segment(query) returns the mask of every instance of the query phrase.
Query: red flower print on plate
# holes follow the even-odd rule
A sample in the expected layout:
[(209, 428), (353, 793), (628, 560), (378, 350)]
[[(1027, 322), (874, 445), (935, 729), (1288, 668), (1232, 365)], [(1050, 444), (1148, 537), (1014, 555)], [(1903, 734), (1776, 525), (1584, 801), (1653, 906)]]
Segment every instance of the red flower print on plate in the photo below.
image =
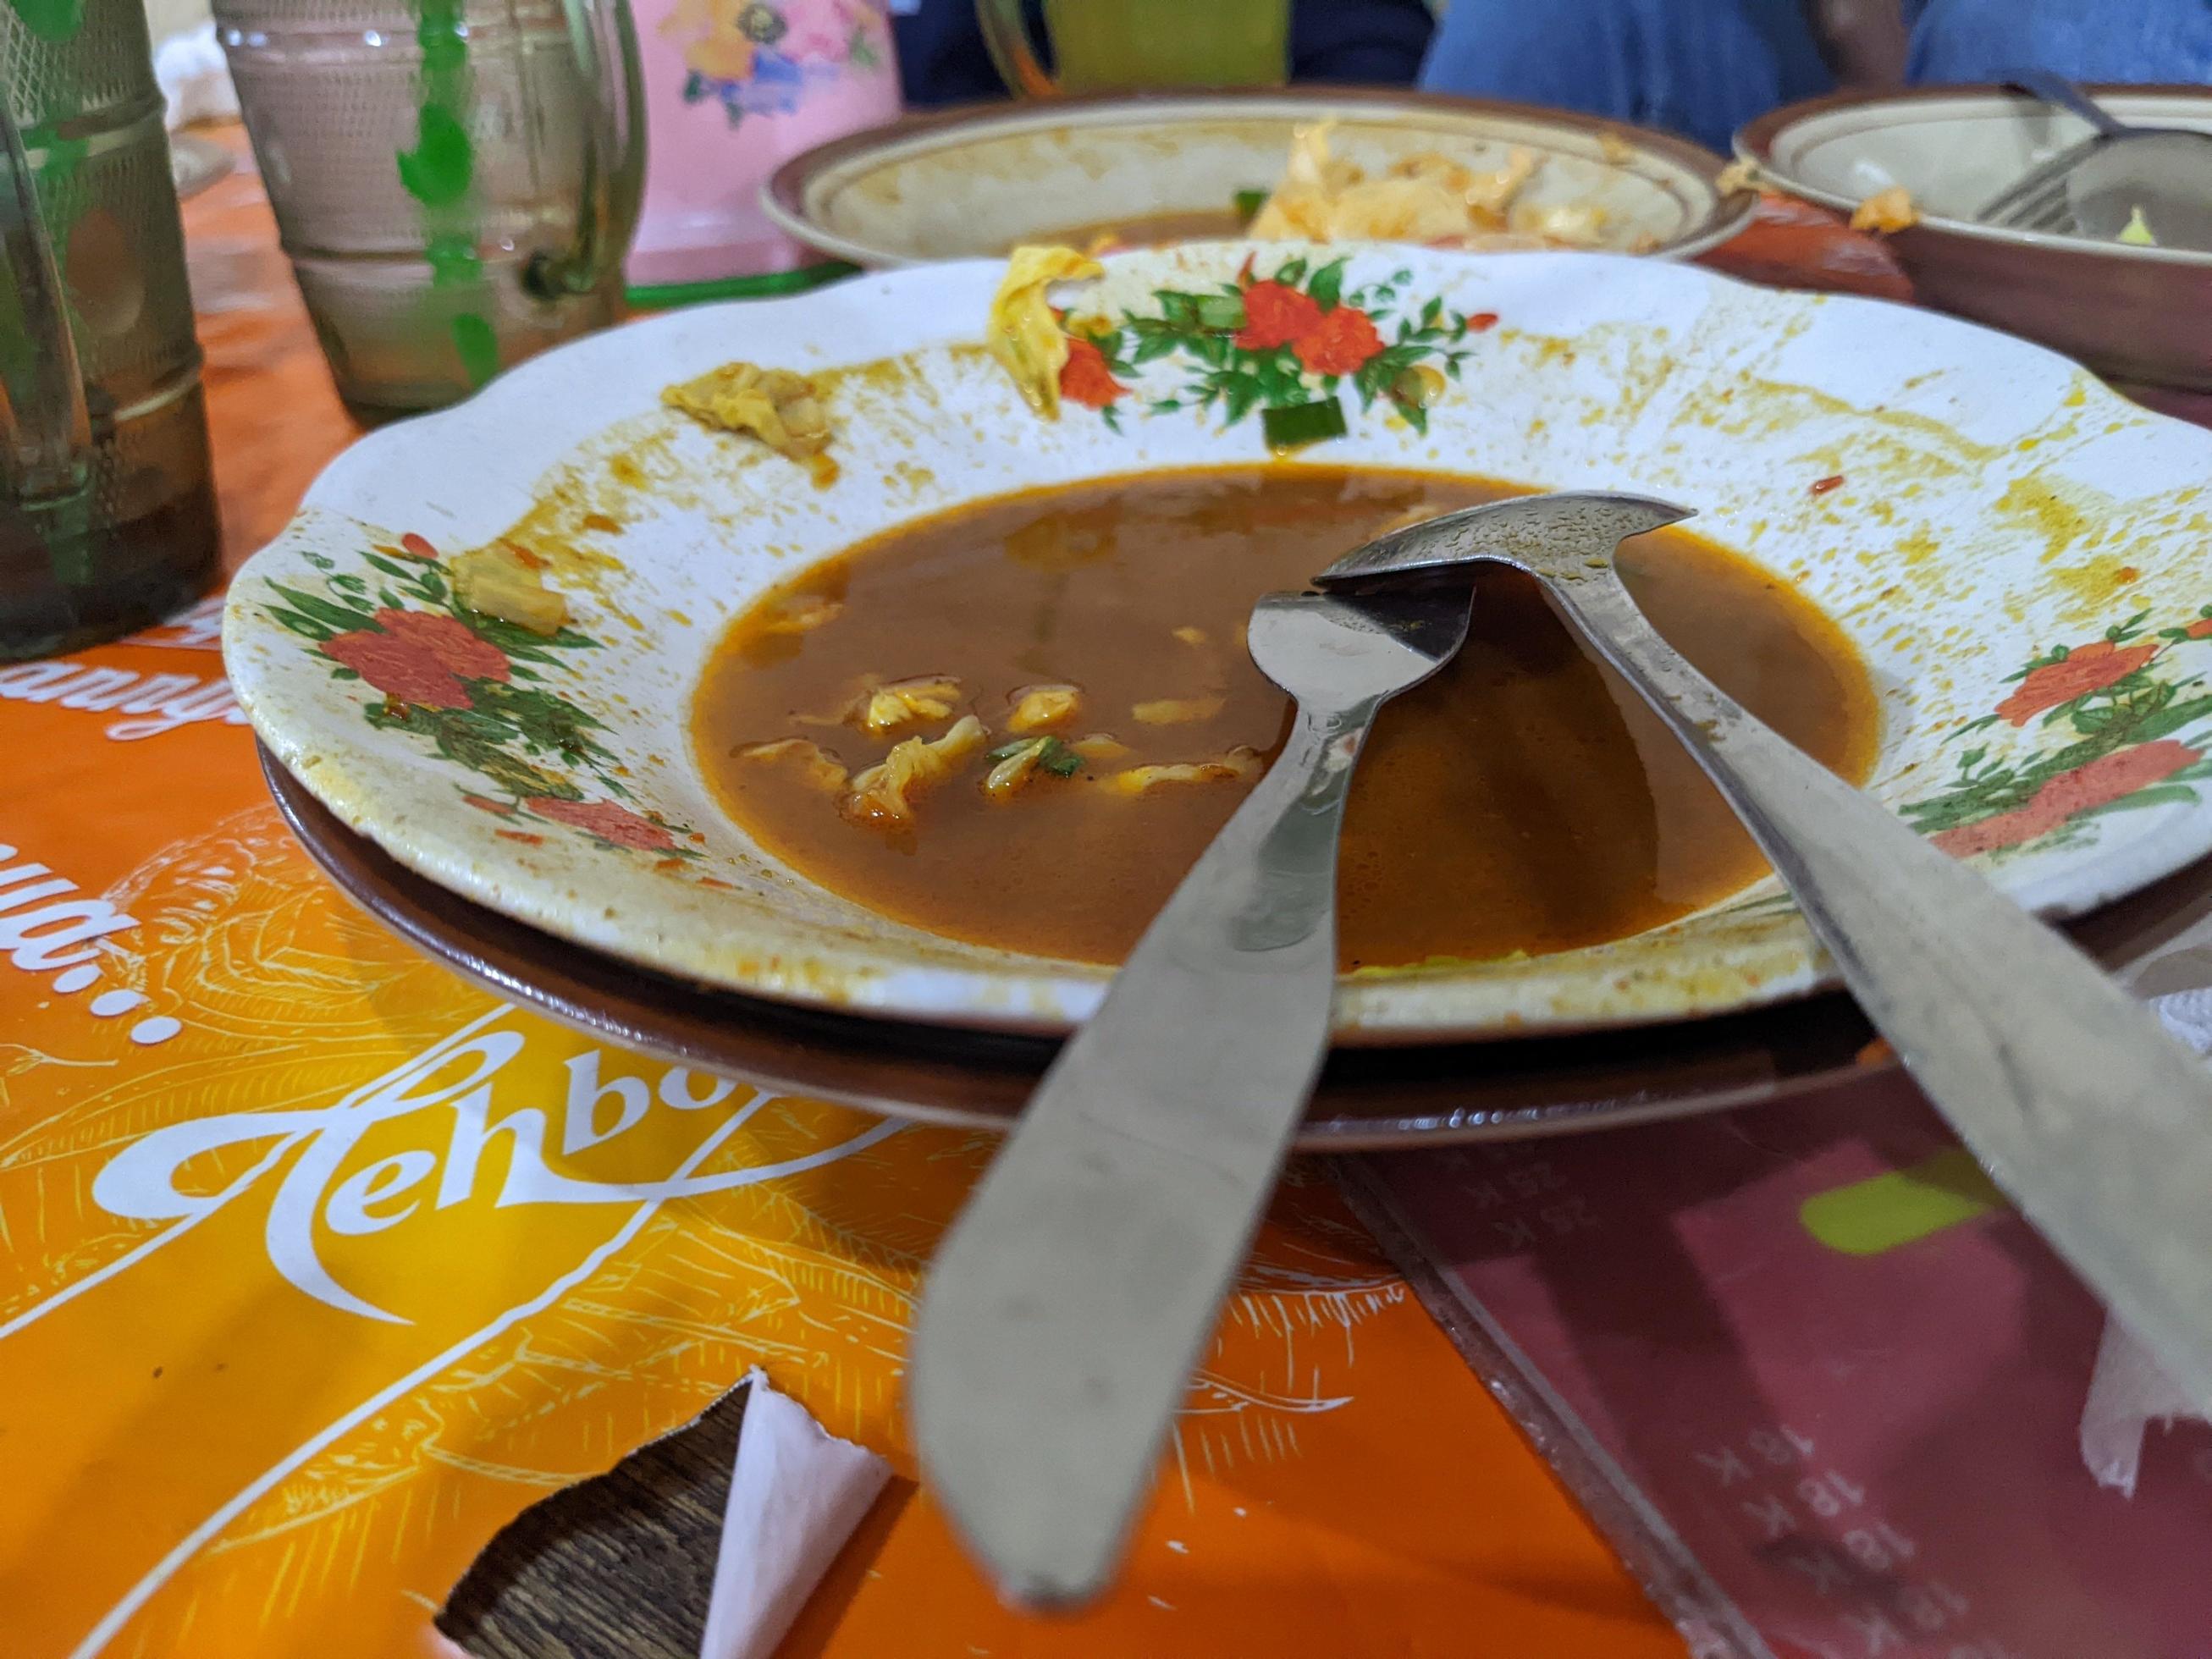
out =
[(1127, 390), (1115, 379), (1100, 349), (1091, 340), (1079, 337), (1070, 337), (1068, 356), (1060, 371), (1058, 386), (1064, 398), (1092, 408), (1107, 408)]
[(369, 685), (401, 702), (436, 708), (465, 709), (471, 706), (466, 690), (448, 667), (419, 641), (381, 630), (357, 629), (332, 637), (319, 646), (321, 654), (356, 672)]
[(609, 801), (575, 801), (546, 795), (529, 799), (525, 805), (536, 815), (584, 830), (615, 845), (639, 850), (668, 851), (678, 845), (668, 830), (627, 808)]
[(1343, 374), (1354, 373), (1385, 349), (1374, 324), (1365, 313), (1347, 305), (1327, 313), (1316, 327), (1294, 343), (1293, 352), (1305, 368), (1320, 374)]
[(1237, 346), (1249, 350), (1266, 351), (1299, 340), (1320, 325), (1323, 316), (1318, 303), (1297, 289), (1271, 280), (1252, 283), (1243, 291), (1247, 323), (1234, 337)]
[(489, 678), (504, 684), (510, 679), (510, 664), (502, 651), (454, 617), (429, 612), (410, 611), (386, 607), (374, 612), (375, 619), (387, 632), (421, 647), (453, 674), (461, 678)]
[(2033, 717), (2114, 684), (2147, 664), (2159, 649), (2155, 642), (2122, 646), (2106, 639), (2073, 647), (2063, 659), (2035, 667), (1996, 708), (1996, 714), (2015, 727), (2024, 726)]
[(2024, 806), (1936, 834), (1930, 841), (1948, 854), (1960, 857), (2021, 845), (2050, 833), (2081, 813), (2111, 804), (2162, 780), (2203, 758), (2201, 751), (2174, 739), (2160, 739), (2110, 754), (2047, 779)]

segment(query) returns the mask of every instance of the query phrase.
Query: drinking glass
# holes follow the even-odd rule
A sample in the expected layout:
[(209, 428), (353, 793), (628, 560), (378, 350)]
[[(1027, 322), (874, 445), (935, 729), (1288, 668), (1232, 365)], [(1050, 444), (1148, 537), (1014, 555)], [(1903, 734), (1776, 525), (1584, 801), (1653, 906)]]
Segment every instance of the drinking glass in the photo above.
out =
[(1043, 0), (1043, 15), (1055, 65), (1047, 70), (1030, 46), (1022, 20), (1022, 0), (975, 0), (978, 20), (993, 58), (1007, 85), (1022, 95), (1047, 97), (1072, 93), (1176, 86), (1279, 85), (1287, 78), (1289, 0)]
[(217, 27), (287, 252), (343, 400), (365, 421), (440, 406), (467, 395), (502, 368), (617, 319), (623, 257), (635, 220), (643, 159), (641, 98), (632, 21), (623, 0), (216, 0)]
[(142, 0), (15, 0), (0, 15), (0, 661), (68, 650), (156, 621), (204, 589), (216, 572), (219, 539), (201, 382), (179, 211)]

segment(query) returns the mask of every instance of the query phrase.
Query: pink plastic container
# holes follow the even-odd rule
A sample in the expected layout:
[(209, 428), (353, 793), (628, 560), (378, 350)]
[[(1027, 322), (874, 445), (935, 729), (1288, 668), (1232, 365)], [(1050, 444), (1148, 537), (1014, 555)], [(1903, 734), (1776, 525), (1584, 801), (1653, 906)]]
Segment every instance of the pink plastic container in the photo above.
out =
[(783, 161), (817, 143), (897, 118), (902, 106), (885, 0), (634, 0), (648, 125), (647, 167), (641, 215), (626, 270), (635, 287), (699, 283), (791, 269), (819, 258), (771, 226), (757, 205), (759, 187)]

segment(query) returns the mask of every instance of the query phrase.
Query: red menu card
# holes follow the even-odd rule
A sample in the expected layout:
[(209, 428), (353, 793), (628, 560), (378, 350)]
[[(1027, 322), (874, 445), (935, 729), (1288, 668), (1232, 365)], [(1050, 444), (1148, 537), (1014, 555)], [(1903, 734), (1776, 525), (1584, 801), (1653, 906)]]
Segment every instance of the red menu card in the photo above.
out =
[(2081, 1419), (2106, 1318), (2096, 1301), (1989, 1186), (1916, 1089), (1893, 1079), (1718, 1115), (1581, 1137), (1361, 1161), (1352, 1178), (1449, 1329), (1680, 1625), (1698, 1659), (2206, 1659), (2212, 1655), (2212, 1429), (2197, 1421), (2148, 1431), (2133, 1495), (2099, 1484), (2081, 1455)]

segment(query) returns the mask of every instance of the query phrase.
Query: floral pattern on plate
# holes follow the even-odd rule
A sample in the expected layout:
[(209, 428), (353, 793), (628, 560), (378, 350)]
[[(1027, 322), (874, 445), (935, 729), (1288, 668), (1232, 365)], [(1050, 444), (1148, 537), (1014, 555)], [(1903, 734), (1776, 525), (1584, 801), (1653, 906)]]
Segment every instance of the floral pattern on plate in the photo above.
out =
[[(572, 673), (574, 653), (599, 649), (599, 641), (569, 627), (546, 637), (470, 609), (457, 599), (431, 543), (410, 532), (397, 544), (379, 544), (362, 556), (376, 578), (337, 570), (336, 560), (314, 553), (307, 561), (324, 575), (323, 593), (270, 581), (280, 603), (264, 606), (270, 619), (312, 642), (312, 649), (331, 662), (332, 681), (361, 683), (382, 696), (362, 705), (369, 726), (425, 739), (440, 757), (483, 778), (494, 793), (462, 792), (467, 805), (503, 817), (526, 817), (575, 830), (605, 848), (694, 858), (693, 833), (605, 797), (630, 797), (616, 758), (595, 736), (605, 725), (575, 700), (544, 684), (549, 676)], [(501, 836), (528, 843), (543, 840), (534, 830), (508, 829)], [(600, 798), (575, 779), (586, 774)]]
[(1262, 278), (1249, 259), (1235, 280), (1206, 290), (1162, 288), (1153, 293), (1158, 314), (1126, 310), (1108, 318), (1073, 313), (1064, 320), (1070, 351), (1059, 379), (1063, 398), (1094, 409), (1117, 431), (1122, 403), (1147, 365), (1163, 361), (1177, 376), (1135, 404), (1145, 415), (1166, 415), (1187, 409), (1219, 414), (1223, 428), (1234, 427), (1256, 410), (1287, 410), (1319, 403), (1340, 404), (1340, 392), (1349, 389), (1366, 411), (1380, 398), (1418, 433), (1426, 432), (1428, 409), (1468, 356), (1468, 337), (1496, 325), (1496, 313), (1457, 312), (1435, 296), (1416, 308), (1407, 290), (1414, 273), (1403, 266), (1382, 279), (1346, 291), (1348, 257), (1320, 263), (1299, 256), (1283, 261)]
[(1958, 856), (2005, 853), (2032, 844), (2067, 845), (2085, 838), (2099, 814), (2199, 800), (2196, 783), (2212, 778), (2212, 690), (2178, 656), (2181, 648), (2212, 639), (2212, 605), (2184, 623), (2152, 632), (2142, 611), (2085, 644), (2057, 647), (2039, 655), (2006, 681), (2016, 688), (1990, 713), (1960, 726), (1952, 738), (1964, 739), (2001, 723), (2017, 730), (2034, 722), (2063, 741), (2032, 758), (1992, 754), (1987, 744), (1964, 749), (1943, 793), (1901, 805), (1900, 813), (1939, 846)]

